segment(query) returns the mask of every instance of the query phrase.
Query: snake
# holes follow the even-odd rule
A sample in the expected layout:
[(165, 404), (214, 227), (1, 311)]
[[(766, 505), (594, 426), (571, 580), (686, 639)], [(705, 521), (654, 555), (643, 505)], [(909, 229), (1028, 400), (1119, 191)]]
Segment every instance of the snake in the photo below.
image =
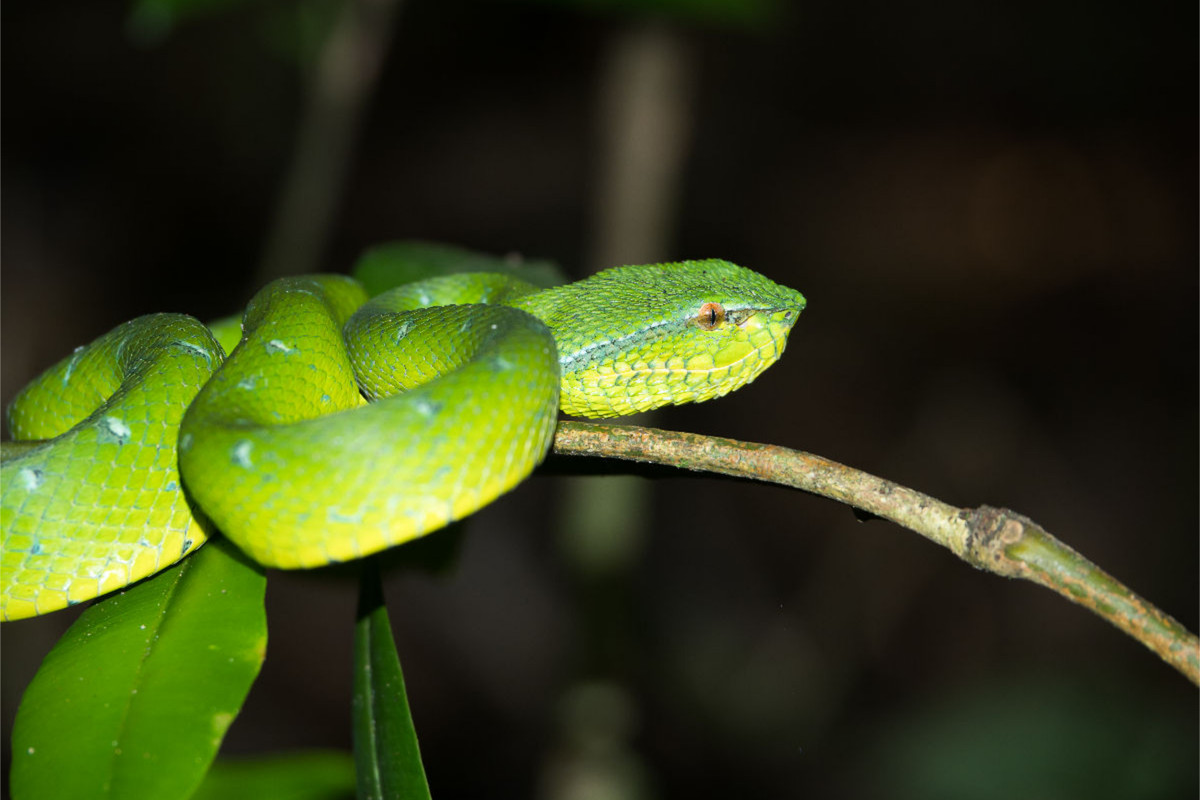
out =
[(806, 300), (800, 293), (726, 260), (710, 259), (610, 268), (573, 283), (543, 289), (506, 274), (481, 272), (443, 275), (394, 287), (372, 297), (353, 277), (332, 274), (277, 279), (255, 294), (232, 332), (181, 314), (150, 314), (124, 323), (62, 359), (20, 391), (6, 411), (13, 442), (4, 444), (0, 465), (0, 620), (38, 616), (104, 595), (166, 569), (219, 533), (264, 567), (298, 570), (357, 559), (423, 536), (484, 507), (529, 476), (550, 449), (559, 414), (602, 419), (722, 396), (750, 382), (779, 358)]

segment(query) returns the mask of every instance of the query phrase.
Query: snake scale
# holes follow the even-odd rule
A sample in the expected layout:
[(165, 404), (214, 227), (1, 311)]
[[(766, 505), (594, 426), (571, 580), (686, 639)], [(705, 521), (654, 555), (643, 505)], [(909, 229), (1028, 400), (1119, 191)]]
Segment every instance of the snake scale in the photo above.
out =
[(325, 275), (277, 280), (251, 299), (230, 357), (211, 329), (187, 315), (155, 314), (124, 323), (56, 364), (22, 390), (7, 410), (14, 443), (5, 443), (0, 471), (0, 619), (13, 620), (42, 614), (105, 594), (166, 568), (220, 531), (263, 566), (283, 568), (313, 567), (360, 557), (429, 533), (486, 505), (529, 475), (549, 450), (558, 411), (585, 417), (609, 417), (721, 396), (753, 380), (782, 354), (787, 335), (806, 304), (802, 294), (720, 259), (614, 268), (570, 284), (542, 290), (507, 275), (476, 273), (441, 276), (397, 287), (369, 299), (363, 285), (348, 276)]

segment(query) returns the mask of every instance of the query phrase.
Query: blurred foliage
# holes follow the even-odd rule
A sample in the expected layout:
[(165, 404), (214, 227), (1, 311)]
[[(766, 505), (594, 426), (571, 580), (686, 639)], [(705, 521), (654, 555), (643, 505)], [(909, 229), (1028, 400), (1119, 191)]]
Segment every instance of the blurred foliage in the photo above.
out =
[(346, 800), (354, 796), (355, 786), (354, 760), (352, 755), (343, 751), (320, 750), (252, 758), (217, 759), (192, 800)]
[(960, 687), (930, 699), (929, 705), (881, 728), (871, 757), (875, 764), (865, 794), (915, 800), (1004, 800), (1008, 798), (1145, 800), (1188, 796), (1195, 788), (1196, 730), (1124, 682), (1112, 680), (1109, 684), (1056, 674), (1033, 674)]

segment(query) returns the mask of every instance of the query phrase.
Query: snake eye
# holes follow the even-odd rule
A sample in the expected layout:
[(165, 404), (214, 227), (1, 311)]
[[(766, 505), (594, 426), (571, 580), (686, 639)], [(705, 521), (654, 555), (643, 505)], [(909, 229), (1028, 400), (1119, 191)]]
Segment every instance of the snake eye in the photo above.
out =
[(704, 330), (712, 330), (725, 320), (725, 311), (722, 305), (712, 302), (706, 302), (701, 307), (696, 317), (696, 321), (700, 328)]

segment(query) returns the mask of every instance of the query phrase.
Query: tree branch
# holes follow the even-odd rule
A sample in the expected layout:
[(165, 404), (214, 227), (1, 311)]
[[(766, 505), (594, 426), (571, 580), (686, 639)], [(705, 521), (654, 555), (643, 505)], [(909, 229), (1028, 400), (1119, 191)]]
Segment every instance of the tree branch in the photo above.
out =
[(562, 455), (607, 457), (721, 474), (789, 486), (844, 503), (917, 532), (976, 567), (998, 575), (1032, 581), (1084, 606), (1149, 648), (1194, 683), (1200, 686), (1200, 638), (1026, 517), (1009, 510), (984, 506), (974, 509), (958, 508), (890, 481), (808, 453), (777, 446), (643, 427), (560, 421), (552, 452)]

